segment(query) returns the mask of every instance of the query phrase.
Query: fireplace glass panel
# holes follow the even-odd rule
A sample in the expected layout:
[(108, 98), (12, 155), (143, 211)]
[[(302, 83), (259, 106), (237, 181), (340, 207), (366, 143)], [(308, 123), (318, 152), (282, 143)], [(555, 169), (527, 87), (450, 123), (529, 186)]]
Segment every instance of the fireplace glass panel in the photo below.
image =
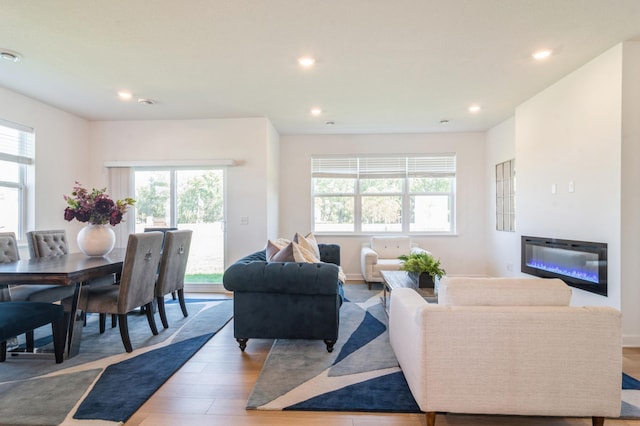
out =
[(602, 295), (607, 295), (607, 244), (603, 243), (522, 236), (521, 265), (521, 271), (536, 276), (546, 278), (557, 278), (561, 279), (571, 286)]

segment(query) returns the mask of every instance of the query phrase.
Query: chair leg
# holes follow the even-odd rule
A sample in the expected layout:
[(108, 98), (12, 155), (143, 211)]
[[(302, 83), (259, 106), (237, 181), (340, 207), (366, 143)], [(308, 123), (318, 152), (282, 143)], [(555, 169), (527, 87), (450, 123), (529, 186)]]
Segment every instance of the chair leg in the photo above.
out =
[(53, 341), (55, 357), (55, 362), (59, 364), (63, 362), (64, 357), (64, 353), (66, 338), (66, 332), (67, 326), (65, 317), (64, 317), (52, 322), (52, 329)]
[(118, 314), (118, 320), (120, 332), (123, 344), (125, 348), (126, 352), (132, 352), (132, 347), (129, 335), (128, 328), (128, 322), (126, 314)]
[(0, 342), (0, 362), (4, 362), (6, 361), (7, 343), (5, 339), (4, 341)]
[(593, 418), (592, 416), (592, 426), (604, 426), (604, 417), (598, 417), (594, 416)]
[(147, 303), (149, 304), (145, 305), (146, 309), (145, 309), (148, 322), (150, 327), (153, 334), (157, 336), (158, 332), (153, 312), (153, 304), (151, 303)]
[(111, 327), (114, 328), (116, 327), (117, 323), (117, 316), (116, 314), (112, 314), (111, 317)]
[(176, 293), (175, 291), (171, 293), (173, 301), (174, 300), (176, 300)]
[(186, 306), (184, 295), (184, 289), (180, 289), (176, 292), (178, 293), (178, 298), (181, 309), (184, 317), (188, 317), (188, 312)]
[(26, 348), (27, 352), (33, 352), (35, 348), (34, 337), (34, 331), (32, 330), (25, 333), (26, 344)]
[(106, 314), (104, 313), (100, 313), (99, 316), (99, 333), (102, 334), (105, 332), (106, 326)]
[(163, 326), (165, 329), (169, 328), (169, 327), (166, 315), (164, 300), (164, 296), (158, 296), (156, 297), (158, 309)]

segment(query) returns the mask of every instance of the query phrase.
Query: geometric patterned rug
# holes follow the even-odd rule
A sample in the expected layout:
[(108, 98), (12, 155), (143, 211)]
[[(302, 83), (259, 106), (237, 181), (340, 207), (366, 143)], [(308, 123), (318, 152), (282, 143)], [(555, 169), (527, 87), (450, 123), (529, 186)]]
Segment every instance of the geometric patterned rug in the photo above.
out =
[(622, 397), (621, 418), (630, 419), (636, 419), (640, 418), (640, 381), (628, 375), (623, 373), (622, 384)]
[[(246, 405), (246, 409), (271, 410), (349, 411), (384, 412), (421, 412), (411, 394), (389, 343), (387, 329), (387, 317), (380, 303), (380, 292), (368, 290), (366, 285), (349, 284), (344, 286), (346, 300), (340, 310), (339, 338), (332, 353), (328, 353), (322, 341), (276, 339)], [(622, 398), (620, 419), (640, 419), (640, 380), (622, 373)]]
[(408, 387), (388, 340), (387, 317), (380, 302), (380, 292), (368, 290), (366, 285), (349, 284), (344, 286), (345, 300), (340, 310), (339, 336), (332, 353), (327, 352), (324, 341), (276, 339), (247, 403), (246, 409), (273, 410), (399, 412), (420, 413), (419, 409)]
[[(8, 356), (6, 362), (0, 364), (0, 425), (118, 425), (124, 422), (176, 371), (231, 319), (233, 312), (232, 300), (213, 299), (186, 299), (189, 317), (184, 318), (178, 304), (168, 299), (165, 305), (170, 328), (164, 329), (156, 314), (159, 334), (154, 336), (151, 332), (145, 314), (129, 313), (128, 320), (133, 352), (127, 353), (123, 347), (118, 327), (111, 329), (109, 320), (104, 334), (99, 334), (98, 315), (89, 315), (83, 329), (79, 354), (57, 365), (52, 358), (26, 359)], [(36, 346), (50, 347), (51, 327), (43, 327), (37, 330)]]

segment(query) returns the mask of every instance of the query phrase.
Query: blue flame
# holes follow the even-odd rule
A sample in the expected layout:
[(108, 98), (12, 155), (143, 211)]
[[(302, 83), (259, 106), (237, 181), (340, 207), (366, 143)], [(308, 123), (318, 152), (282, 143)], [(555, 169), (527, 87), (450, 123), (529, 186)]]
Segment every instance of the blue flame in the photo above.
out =
[(556, 274), (574, 278), (598, 284), (599, 282), (599, 276), (597, 271), (591, 271), (575, 268), (568, 268), (564, 265), (559, 265), (550, 263), (546, 263), (534, 260), (530, 260), (526, 264), (530, 267), (554, 273)]

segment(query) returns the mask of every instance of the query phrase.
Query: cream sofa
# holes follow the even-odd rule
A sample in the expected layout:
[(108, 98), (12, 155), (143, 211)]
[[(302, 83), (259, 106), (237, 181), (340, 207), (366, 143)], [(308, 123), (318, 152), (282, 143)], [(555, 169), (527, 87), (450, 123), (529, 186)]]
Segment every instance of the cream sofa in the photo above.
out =
[(570, 307), (571, 289), (559, 279), (480, 278), (445, 278), (440, 281), (439, 304), (429, 304), (412, 289), (395, 289), (391, 295), (389, 326), (390, 341), (413, 395), (421, 409), (427, 413), (427, 425), (435, 425), (436, 412), (490, 414), (593, 417), (593, 425), (602, 425), (605, 417), (619, 417), (621, 405), (621, 378), (622, 364), (621, 315), (618, 310), (608, 307)]
[(361, 249), (361, 270), (364, 281), (367, 283), (370, 290), (372, 282), (384, 282), (379, 271), (386, 270), (400, 270), (400, 266), (402, 261), (397, 258), (402, 255), (408, 255), (415, 252), (424, 252), (425, 250), (412, 243), (411, 237), (405, 236), (372, 236), (368, 245), (363, 245)]

